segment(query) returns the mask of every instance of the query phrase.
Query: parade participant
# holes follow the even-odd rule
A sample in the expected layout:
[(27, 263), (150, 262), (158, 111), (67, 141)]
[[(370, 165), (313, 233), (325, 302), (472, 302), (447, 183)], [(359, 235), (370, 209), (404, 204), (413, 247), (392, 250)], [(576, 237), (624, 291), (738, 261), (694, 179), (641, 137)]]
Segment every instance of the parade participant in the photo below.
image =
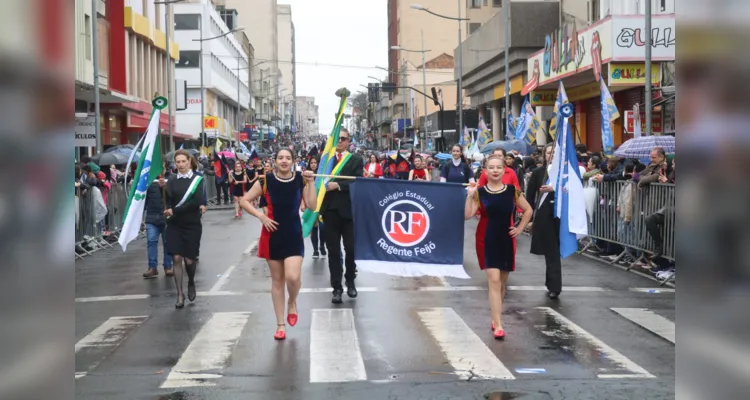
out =
[[(266, 259), (270, 269), (272, 280), (272, 299), (277, 322), (277, 329), (274, 337), (277, 341), (286, 339), (284, 317), (285, 287), (289, 294), (287, 323), (291, 326), (295, 326), (298, 320), (297, 298), (301, 285), (301, 269), (304, 253), (304, 246), (301, 221), (299, 215), (300, 204), (304, 201), (306, 206), (313, 207), (317, 204), (313, 173), (307, 170), (300, 174), (295, 171), (292, 151), (283, 147), (277, 152), (275, 161), (277, 170), (266, 175), (263, 185), (259, 181), (245, 194), (240, 203), (243, 209), (260, 220), (263, 226), (258, 247), (258, 257)], [(262, 213), (252, 206), (253, 201), (260, 196), (266, 198), (269, 214)]]
[(451, 152), (452, 158), (451, 162), (446, 162), (441, 170), (440, 179), (441, 182), (459, 183), (463, 184), (470, 183), (475, 183), (475, 180), (472, 174), (469, 165), (463, 157), (463, 147), (457, 144), (452, 147)]
[[(485, 270), (485, 260), (483, 256), (485, 243), (484, 241), (485, 235), (485, 231), (487, 226), (488, 220), (480, 215), (480, 216), (475, 235), (475, 246), (479, 265), (481, 270)], [(514, 171), (505, 165), (502, 181), (503, 184), (514, 186), (517, 192), (521, 194), (520, 185), (518, 179)], [(486, 169), (481, 173), (477, 186), (481, 188), (487, 184), (488, 180)], [(503, 158), (503, 161), (506, 157), (506, 151), (502, 148), (496, 148), (492, 154)]]
[(242, 212), (239, 204), (240, 198), (244, 195), (245, 189), (245, 185), (248, 181), (248, 178), (243, 167), (241, 162), (235, 162), (233, 173), (229, 175), (229, 180), (232, 186), (232, 193), (235, 210), (235, 219), (241, 218)]
[[(313, 247), (313, 259), (317, 259), (321, 256), (326, 257), (327, 256), (325, 244), (324, 224), (318, 220), (315, 224), (311, 231), (311, 235), (310, 236)], [(316, 157), (311, 157), (308, 164), (308, 170), (312, 172), (312, 173), (316, 173), (318, 166), (318, 161)]]
[(202, 232), (202, 226), (201, 219), (203, 211), (202, 205), (203, 181), (202, 177), (194, 172), (198, 162), (186, 150), (176, 150), (175, 155), (175, 162), (177, 169), (177, 174), (173, 179), (169, 179), (166, 185), (166, 209), (163, 213), (167, 219), (166, 242), (168, 251), (173, 257), (173, 268), (178, 300), (174, 307), (179, 309), (184, 307), (183, 280), (184, 272), (188, 273), (188, 299), (193, 302), (196, 296), (195, 281), (196, 264), (195, 260), (198, 255)]
[[(527, 227), (532, 233), (530, 253), (545, 256), (546, 270), (545, 286), (548, 290), (548, 296), (552, 299), (557, 299), (561, 293), (562, 287), (561, 254), (560, 256), (559, 237), (560, 219), (555, 217), (554, 202), (554, 187), (547, 183), (549, 171), (553, 156), (553, 144), (551, 143), (545, 146), (543, 154), (544, 164), (533, 171), (528, 183), (526, 194), (528, 204), (534, 204), (534, 212), (532, 221)], [(542, 196), (547, 192), (548, 196)]]
[(416, 180), (431, 181), (431, 175), (427, 171), (425, 167), (423, 158), (419, 155), (414, 155), (414, 168), (409, 173), (408, 180)]
[[(333, 290), (332, 303), (338, 304), (342, 303), (343, 288), (342, 283), (341, 246), (342, 238), (344, 247), (346, 271), (344, 275), (347, 287), (347, 295), (351, 298), (357, 297), (357, 292), (354, 282), (356, 275), (356, 266), (354, 260), (354, 230), (352, 208), (350, 194), (350, 185), (355, 181), (350, 179), (331, 179), (326, 186), (327, 191), (320, 209), (320, 214), (325, 225), (326, 246), (329, 253), (328, 261), (331, 283)], [(363, 173), (363, 161), (361, 157), (355, 154), (351, 154), (346, 163), (339, 171), (339, 175), (360, 177)], [(350, 137), (347, 129), (341, 128), (338, 142), (336, 146), (336, 165), (346, 158)]]
[[(477, 256), (484, 259), (485, 271), (488, 281), (490, 306), (492, 318), (491, 327), (495, 339), (501, 340), (505, 338), (505, 332), (502, 323), (502, 306), (507, 284), (509, 273), (515, 270), (516, 237), (521, 233), (533, 215), (531, 207), (515, 186), (503, 183), (503, 176), (505, 172), (504, 157), (497, 155), (491, 155), (487, 161), (487, 168), (488, 181), (485, 186), (478, 188), (470, 185), (465, 206), (465, 219), (470, 219), (479, 211), (483, 220), (487, 220), (484, 236), (485, 241), (492, 243), (492, 246), (485, 247), (483, 253)], [(520, 207), (523, 211), (523, 217), (518, 227), (514, 227), (513, 218), (516, 207)]]
[[(157, 182), (152, 182), (149, 186), (146, 193), (145, 210), (145, 222), (147, 237), (147, 246), (148, 270), (143, 274), (143, 278), (154, 278), (158, 276), (158, 243), (161, 235), (163, 243), (163, 266), (166, 277), (173, 277), (173, 263), (172, 256), (167, 252), (166, 237), (166, 221), (164, 215), (164, 202), (162, 196), (162, 189), (166, 184), (165, 178), (168, 178), (169, 171), (166, 168), (166, 161), (163, 162), (164, 175), (159, 178)], [(165, 156), (162, 160), (166, 160)]]
[(366, 178), (383, 178), (383, 172), (381, 164), (377, 161), (377, 156), (372, 153), (369, 157), (369, 162), (365, 165), (363, 175)]

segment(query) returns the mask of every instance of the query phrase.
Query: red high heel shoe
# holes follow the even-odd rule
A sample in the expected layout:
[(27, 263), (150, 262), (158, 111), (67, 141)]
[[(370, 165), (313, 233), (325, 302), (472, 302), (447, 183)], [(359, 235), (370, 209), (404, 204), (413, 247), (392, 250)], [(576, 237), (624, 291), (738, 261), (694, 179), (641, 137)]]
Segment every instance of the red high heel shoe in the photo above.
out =
[[(284, 330), (278, 329), (277, 330), (274, 336), (275, 341), (276, 340), (285, 340), (286, 338), (286, 334)], [(284, 325), (283, 324), (279, 324), (278, 327), (284, 327)]]
[(493, 320), (491, 323), (491, 331), (494, 332), (495, 330), (495, 325)]
[(504, 340), (506, 335), (503, 329), (499, 329), (501, 330), (494, 331), (494, 338), (497, 340)]
[[(287, 317), (287, 321), (289, 324), (292, 327), (296, 325), (298, 321), (298, 313), (289, 313)], [(295, 303), (295, 309), (297, 308)]]

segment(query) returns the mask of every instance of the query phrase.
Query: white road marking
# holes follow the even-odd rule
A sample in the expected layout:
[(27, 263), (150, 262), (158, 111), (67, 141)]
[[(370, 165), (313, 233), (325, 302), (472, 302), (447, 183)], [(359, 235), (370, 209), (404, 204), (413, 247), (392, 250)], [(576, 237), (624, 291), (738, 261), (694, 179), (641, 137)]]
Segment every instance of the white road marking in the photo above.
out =
[(232, 265), (221, 276), (209, 291), (210, 292), (219, 292), (226, 283), (227, 282), (230, 275), (236, 267), (236, 266)]
[(676, 289), (668, 288), (664, 288), (660, 287), (658, 288), (630, 288), (629, 290), (634, 292), (653, 293), (674, 293)]
[(244, 252), (245, 255), (250, 254), (250, 253), (254, 247), (258, 244), (258, 240), (251, 242), (250, 244)]
[(650, 331), (675, 344), (675, 323), (645, 308), (609, 308), (614, 312), (637, 324)]
[[(329, 287), (330, 288), (302, 288), (300, 289), (300, 293), (325, 293), (332, 292), (333, 289)], [(357, 287), (357, 291), (360, 292), (374, 292), (378, 291), (378, 288), (374, 287)]]
[(76, 298), (75, 301), (80, 303), (85, 302), (93, 302), (110, 301), (131, 300), (147, 299), (151, 296), (147, 294), (137, 294), (135, 295), (128, 295), (110, 296), (92, 297)]
[[(223, 376), (217, 372), (224, 368), (233, 348), (236, 344), (249, 318), (250, 312), (223, 312), (214, 314), (196, 335), (168, 375), (161, 388), (177, 388), (203, 386), (216, 386), (216, 381)], [(203, 371), (212, 371), (209, 374)]]
[(597, 338), (556, 311), (548, 307), (535, 307), (538, 309), (557, 320), (557, 322), (565, 326), (578, 337), (588, 341), (595, 347), (598, 348), (599, 352), (621, 368), (632, 373), (630, 374), (597, 374), (598, 378), (609, 378), (613, 379), (626, 378), (656, 378), (651, 374), (616, 350)]
[(231, 291), (210, 291), (208, 292), (197, 292), (197, 296), (237, 296), (245, 294), (246, 293)]
[(313, 309), (310, 333), (310, 383), (331, 383), (367, 380), (366, 372), (354, 321), (352, 310), (348, 308), (344, 309)]
[(126, 317), (111, 317), (90, 333), (75, 344), (75, 353), (79, 352), (81, 349), (89, 347), (115, 347), (119, 346), (133, 329), (139, 326), (148, 319), (148, 316), (130, 316)]
[(487, 290), (487, 287), (473, 286), (431, 286), (429, 287), (423, 287), (417, 288), (417, 291), (434, 291), (438, 292), (453, 291), (476, 291)]
[(453, 367), (457, 375), (463, 379), (475, 378), (484, 379), (515, 379), (514, 375), (505, 366), (482, 341), (451, 308), (433, 308), (418, 312), (419, 317), (430, 332), (448, 361)]
[[(564, 286), (562, 289), (563, 292), (604, 292), (609, 290), (604, 288), (599, 287), (577, 286)], [(513, 291), (549, 291), (545, 286), (508, 286), (507, 289)]]
[[(148, 319), (148, 316), (128, 316), (126, 317), (111, 317), (75, 344), (75, 353), (88, 349), (102, 350), (107, 353), (113, 350), (122, 344), (129, 335), (144, 322)], [(106, 354), (96, 354), (99, 356), (94, 362), (86, 366), (84, 371), (77, 371), (75, 374), (75, 379), (79, 379), (85, 377), (88, 372), (96, 368), (106, 356)]]

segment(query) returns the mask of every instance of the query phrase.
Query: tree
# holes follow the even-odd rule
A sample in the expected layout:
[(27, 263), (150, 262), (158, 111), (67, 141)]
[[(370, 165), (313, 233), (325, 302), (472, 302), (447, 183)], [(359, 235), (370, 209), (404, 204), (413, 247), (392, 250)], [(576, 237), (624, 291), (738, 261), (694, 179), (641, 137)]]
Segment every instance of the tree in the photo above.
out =
[(363, 118), (366, 118), (368, 107), (368, 99), (367, 92), (359, 91), (353, 95), (349, 99), (349, 104), (354, 108), (359, 109), (359, 115), (354, 119), (354, 123), (360, 133), (363, 131), (361, 124)]

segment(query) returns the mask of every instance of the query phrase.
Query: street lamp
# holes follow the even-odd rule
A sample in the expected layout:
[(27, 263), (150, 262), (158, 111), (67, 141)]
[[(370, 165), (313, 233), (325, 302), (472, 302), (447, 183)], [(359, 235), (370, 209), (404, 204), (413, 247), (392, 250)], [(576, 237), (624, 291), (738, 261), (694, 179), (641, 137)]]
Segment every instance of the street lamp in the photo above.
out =
[(236, 32), (245, 30), (241, 27), (235, 28), (223, 34), (216, 36), (207, 38), (203, 38), (203, 28), (202, 30), (203, 12), (199, 21), (199, 29), (200, 35), (199, 39), (194, 39), (192, 40), (200, 42), (200, 60), (199, 64), (200, 72), (201, 102), (201, 132), (205, 134), (202, 137), (202, 147), (206, 147), (206, 136), (203, 128), (205, 116), (205, 98), (204, 75), (204, 65), (203, 42), (212, 40), (222, 38)]
[(420, 11), (424, 11), (440, 18), (458, 21), (458, 64), (459, 68), (458, 85), (458, 103), (459, 125), (457, 132), (461, 132), (463, 128), (463, 117), (462, 113), (463, 107), (462, 76), (462, 32), (461, 25), (462, 21), (468, 21), (468, 18), (461, 18), (461, 0), (458, 0), (458, 17), (451, 17), (436, 13), (421, 5), (417, 4), (411, 4), (410, 8)]
[[(422, 50), (411, 50), (403, 48), (400, 46), (392, 46), (391, 49), (403, 51), (408, 52), (414, 52), (422, 54), (422, 65), (423, 87), (426, 92), (426, 69), (425, 54), (432, 50), (424, 50), (424, 39), (423, 30), (421, 30), (421, 38)], [(423, 97), (424, 103), (424, 109), (423, 113), (426, 121), (427, 101), (427, 97)], [(421, 141), (422, 145), (422, 150), (424, 141)]]
[[(165, 27), (166, 45), (167, 61), (166, 65), (167, 97), (168, 120), (169, 128), (168, 126), (170, 149), (171, 153), (175, 151), (175, 143), (173, 138), (172, 115), (172, 91), (174, 84), (172, 80), (171, 73), (172, 61), (171, 57), (170, 38), (171, 31), (174, 24), (170, 24), (169, 15), (170, 17), (169, 7), (165, 7)], [(167, 6), (173, 4), (185, 1), (186, 0), (166, 0), (162, 1), (157, 1), (153, 4), (163, 5)]]

